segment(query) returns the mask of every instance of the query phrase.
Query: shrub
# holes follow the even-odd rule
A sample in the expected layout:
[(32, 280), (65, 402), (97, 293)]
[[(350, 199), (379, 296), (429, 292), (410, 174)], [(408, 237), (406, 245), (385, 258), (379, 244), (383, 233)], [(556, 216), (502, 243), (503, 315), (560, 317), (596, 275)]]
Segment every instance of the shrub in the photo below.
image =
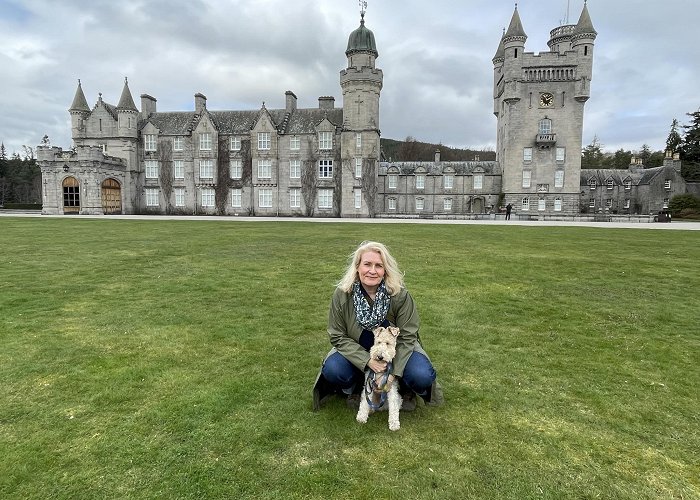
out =
[(681, 195), (677, 195), (672, 197), (669, 204), (669, 209), (674, 217), (682, 216), (681, 213), (684, 209), (690, 209), (696, 211), (700, 211), (700, 199), (695, 196), (691, 194), (683, 194)]

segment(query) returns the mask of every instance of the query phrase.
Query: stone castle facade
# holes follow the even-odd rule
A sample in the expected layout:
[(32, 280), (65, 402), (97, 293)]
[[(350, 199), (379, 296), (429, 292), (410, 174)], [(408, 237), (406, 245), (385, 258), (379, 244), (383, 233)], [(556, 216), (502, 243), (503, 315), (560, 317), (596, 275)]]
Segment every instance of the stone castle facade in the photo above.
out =
[[(441, 162), (437, 152), (434, 162), (382, 162), (380, 146), (380, 98), (383, 82), (383, 71), (375, 66), (379, 54), (373, 34), (365, 25), (363, 13), (359, 27), (350, 34), (346, 51), (347, 67), (340, 72), (342, 106), (336, 106), (334, 97), (319, 97), (316, 109), (298, 109), (296, 94), (287, 90), (284, 109), (268, 109), (264, 104), (256, 111), (209, 111), (204, 94), (194, 94), (194, 111), (158, 111), (156, 98), (142, 93), (140, 110), (136, 107), (126, 79), (117, 106), (107, 103), (100, 97), (90, 109), (79, 81), (71, 109), (73, 149), (39, 146), (36, 153), (43, 180), (43, 214), (124, 214), (151, 213), (342, 217), (440, 216), (477, 217), (510, 204), (521, 214), (574, 216), (583, 211), (615, 207), (622, 213), (639, 209), (641, 214), (659, 209), (647, 194), (644, 208), (627, 187), (630, 178), (636, 193), (640, 184), (654, 179), (649, 176), (615, 174), (596, 171), (599, 186), (608, 186), (610, 177), (621, 186), (613, 204), (605, 197), (591, 203), (591, 172), (580, 171), (584, 105), (590, 96), (595, 33), (586, 5), (577, 24), (556, 27), (551, 33), (548, 52), (537, 54), (524, 52), (526, 37), (517, 8), (494, 56), (494, 113), (497, 118), (497, 161)], [(674, 189), (681, 189), (682, 180), (673, 179)], [(656, 176), (666, 184), (666, 173)]]

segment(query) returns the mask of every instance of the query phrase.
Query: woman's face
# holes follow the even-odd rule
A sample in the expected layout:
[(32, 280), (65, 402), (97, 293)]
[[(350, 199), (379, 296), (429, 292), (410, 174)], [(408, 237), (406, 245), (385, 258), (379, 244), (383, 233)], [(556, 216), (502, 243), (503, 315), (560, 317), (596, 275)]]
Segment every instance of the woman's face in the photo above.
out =
[(361, 255), (360, 261), (357, 270), (359, 277), (361, 283), (366, 290), (376, 290), (384, 277), (385, 271), (380, 254), (374, 251), (367, 251)]

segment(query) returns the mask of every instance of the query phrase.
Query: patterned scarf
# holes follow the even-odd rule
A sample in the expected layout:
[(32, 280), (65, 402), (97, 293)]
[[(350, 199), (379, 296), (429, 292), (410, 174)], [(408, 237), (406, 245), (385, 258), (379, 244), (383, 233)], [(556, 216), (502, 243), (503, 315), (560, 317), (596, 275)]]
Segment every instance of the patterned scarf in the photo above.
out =
[(360, 282), (356, 281), (353, 285), (353, 301), (358, 323), (366, 330), (372, 330), (383, 323), (389, 310), (390, 302), (390, 297), (383, 280), (377, 290), (374, 301), (374, 304), (371, 308), (367, 297), (363, 294), (367, 293), (362, 288)]

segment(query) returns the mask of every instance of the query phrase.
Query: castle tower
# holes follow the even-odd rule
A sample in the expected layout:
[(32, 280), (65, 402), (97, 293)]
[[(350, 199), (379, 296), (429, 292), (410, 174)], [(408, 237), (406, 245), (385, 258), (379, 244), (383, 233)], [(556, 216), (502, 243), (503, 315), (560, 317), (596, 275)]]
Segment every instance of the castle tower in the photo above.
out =
[(78, 80), (78, 86), (72, 103), (69, 111), (71, 118), (72, 137), (74, 141), (77, 139), (82, 139), (86, 137), (86, 131), (85, 122), (90, 115), (91, 111), (81, 86), (80, 80)]
[(137, 139), (137, 124), (139, 112), (135, 105), (134, 101), (128, 86), (128, 79), (125, 77), (124, 85), (119, 102), (117, 106), (118, 122), (118, 133), (119, 137), (130, 138)]
[(493, 60), (494, 66), (494, 113), (497, 117), (497, 154), (503, 173), (504, 204), (511, 203), (517, 213), (533, 215), (574, 215), (579, 213), (580, 189), (580, 155), (582, 143), (584, 104), (590, 96), (590, 82), (592, 71), (593, 42), (596, 36), (585, 4), (578, 25), (562, 25), (550, 31), (549, 51), (539, 53), (525, 52), (526, 35), (516, 6), (509, 28), (503, 36)]
[(380, 152), (379, 105), (380, 94), (383, 84), (383, 72), (375, 67), (375, 62), (378, 56), (374, 35), (365, 25), (363, 9), (361, 16), (360, 26), (350, 34), (346, 52), (348, 67), (340, 72), (340, 83), (343, 95), (343, 130), (341, 134), (341, 157), (343, 162), (341, 216), (373, 216), (377, 209), (376, 188), (378, 167)]

